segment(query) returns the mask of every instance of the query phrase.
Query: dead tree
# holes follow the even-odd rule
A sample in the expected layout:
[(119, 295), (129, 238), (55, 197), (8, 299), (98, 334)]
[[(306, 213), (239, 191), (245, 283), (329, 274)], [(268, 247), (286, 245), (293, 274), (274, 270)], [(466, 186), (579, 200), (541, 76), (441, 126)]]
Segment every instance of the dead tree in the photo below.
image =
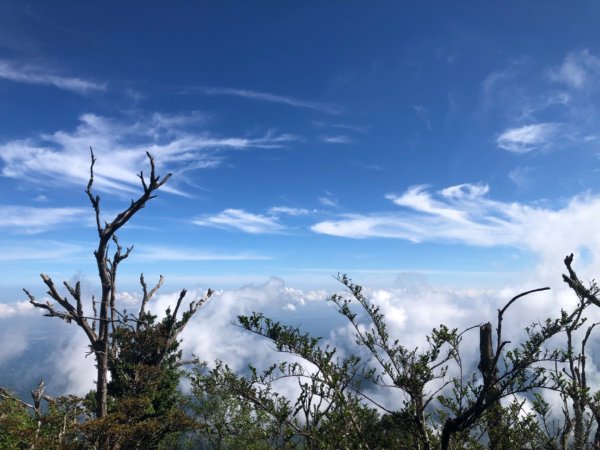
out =
[[(147, 153), (151, 168), (149, 180), (145, 179), (143, 171), (138, 175), (141, 181), (143, 192), (136, 200), (132, 200), (130, 206), (118, 214), (111, 222), (101, 221), (100, 196), (92, 193), (94, 178), (94, 165), (96, 161), (91, 148), (90, 178), (85, 191), (95, 211), (95, 221), (99, 239), (98, 246), (94, 253), (101, 285), (101, 297), (99, 303), (92, 295), (91, 302), (93, 315), (86, 314), (79, 281), (73, 286), (66, 281), (62, 282), (72, 298), (72, 300), (61, 294), (51, 278), (45, 274), (40, 275), (48, 289), (47, 294), (63, 309), (56, 309), (56, 304), (49, 301), (45, 303), (38, 302), (28, 290), (24, 289), (32, 305), (46, 311), (45, 315), (49, 317), (57, 317), (69, 323), (75, 322), (84, 332), (90, 344), (90, 352), (94, 354), (97, 368), (96, 391), (96, 417), (101, 418), (107, 416), (107, 389), (109, 366), (109, 359), (117, 357), (112, 336), (118, 324), (126, 323), (126, 317), (115, 307), (117, 271), (119, 264), (129, 256), (133, 247), (122, 248), (115, 233), (123, 226), (152, 199), (156, 197), (155, 192), (164, 185), (171, 176), (170, 172), (163, 178), (156, 174), (153, 156)], [(210, 289), (206, 296), (189, 304), (189, 309), (185, 314), (185, 320), (174, 322), (169, 338), (170, 342), (177, 337), (189, 319), (211, 294)], [(162, 278), (149, 293), (141, 277), (144, 294), (138, 317), (143, 318), (146, 304), (162, 283)], [(187, 292), (182, 289), (175, 310), (175, 317)], [(109, 252), (111, 240), (114, 245), (114, 253), (110, 257)]]
[[(558, 322), (547, 322), (538, 332), (529, 332), (529, 339), (518, 349), (514, 349), (507, 353), (505, 349), (509, 341), (503, 340), (502, 329), (504, 315), (509, 307), (520, 298), (533, 293), (548, 290), (548, 286), (524, 292), (512, 298), (498, 313), (495, 350), (492, 340), (492, 326), (489, 322), (480, 327), (480, 360), (478, 368), (482, 375), (483, 384), (474, 391), (474, 396), (468, 400), (467, 406), (444, 422), (441, 435), (441, 450), (449, 450), (452, 435), (469, 429), (486, 415), (490, 414), (487, 421), (490, 437), (490, 448), (502, 448), (501, 437), (501, 413), (500, 399), (516, 393), (525, 392), (547, 385), (545, 373), (538, 363), (556, 357), (543, 351), (543, 344), (551, 337), (559, 332), (562, 328)], [(500, 373), (498, 364), (502, 361), (505, 369)]]
[(570, 254), (563, 260), (569, 275), (563, 274), (563, 280), (576, 294), (579, 300), (579, 310), (578, 321), (565, 329), (567, 340), (567, 347), (565, 353), (566, 366), (562, 371), (562, 375), (566, 376), (566, 382), (561, 392), (565, 405), (570, 399), (573, 416), (572, 421), (569, 415), (569, 407), (564, 407), (565, 421), (569, 423), (569, 431), (573, 430), (574, 438), (573, 449), (582, 449), (586, 447), (590, 428), (586, 423), (585, 412), (589, 409), (596, 424), (596, 429), (591, 448), (600, 448), (600, 391), (593, 393), (587, 381), (586, 365), (587, 359), (586, 346), (593, 330), (599, 323), (592, 323), (587, 329), (578, 353), (573, 342), (573, 334), (587, 320), (581, 316), (583, 312), (590, 304), (600, 307), (600, 300), (598, 296), (600, 289), (594, 280), (586, 288), (572, 267), (574, 255)]

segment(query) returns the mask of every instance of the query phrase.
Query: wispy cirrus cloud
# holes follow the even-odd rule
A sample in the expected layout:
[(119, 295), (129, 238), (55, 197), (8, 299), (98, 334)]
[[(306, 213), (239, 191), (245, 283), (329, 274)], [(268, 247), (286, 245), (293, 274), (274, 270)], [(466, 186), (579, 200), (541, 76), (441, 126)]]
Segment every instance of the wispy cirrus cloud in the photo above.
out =
[(137, 259), (156, 261), (234, 261), (257, 260), (267, 260), (272, 257), (251, 252), (226, 253), (218, 252), (213, 252), (200, 249), (196, 249), (159, 246), (145, 246), (141, 251), (134, 254), (132, 258)]
[(311, 210), (303, 208), (290, 207), (284, 206), (276, 206), (275, 207), (271, 207), (268, 211), (270, 215), (274, 215), (276, 216), (280, 215), (299, 216), (304, 216), (316, 212), (315, 210)]
[(502, 149), (515, 153), (526, 153), (534, 150), (554, 148), (559, 149), (571, 148), (575, 151), (595, 151), (595, 146), (589, 144), (595, 138), (600, 112), (598, 105), (600, 90), (600, 57), (587, 49), (569, 51), (562, 59), (553, 64), (541, 67), (535, 58), (522, 58), (511, 61), (506, 68), (492, 72), (481, 83), (481, 111), (507, 124), (495, 137), (496, 144)]
[(277, 217), (250, 213), (240, 209), (226, 209), (220, 213), (213, 215), (207, 215), (193, 221), (196, 225), (241, 231), (252, 234), (256, 234), (279, 233), (286, 228), (279, 222)]
[(430, 131), (432, 130), (432, 126), (427, 109), (425, 106), (421, 105), (413, 105), (413, 109), (418, 118), (420, 118), (423, 122), (428, 130)]
[(54, 261), (65, 261), (83, 258), (89, 258), (89, 251), (81, 245), (50, 240), (29, 240), (22, 242), (12, 240), (10, 241), (0, 241), (0, 247), (2, 250), (0, 253), (0, 262), (33, 261), (47, 260)]
[(334, 196), (334, 194), (328, 191), (325, 191), (325, 195), (318, 198), (319, 203), (320, 203), (324, 206), (336, 208), (339, 208), (339, 203), (338, 199)]
[(535, 171), (534, 167), (524, 166), (525, 167), (518, 166), (509, 172), (508, 177), (517, 187), (521, 189), (525, 189), (529, 187), (531, 183), (531, 179), (532, 175)]
[(498, 147), (516, 153), (526, 153), (536, 149), (544, 148), (550, 145), (560, 129), (561, 125), (557, 123), (537, 123), (508, 129), (501, 133), (496, 140)]
[(340, 114), (339, 109), (331, 105), (324, 103), (305, 100), (292, 97), (279, 95), (265, 92), (242, 89), (215, 87), (201, 87), (192, 89), (205, 95), (218, 96), (231, 96), (273, 103), (282, 104), (294, 107), (310, 109), (332, 115)]
[(37, 234), (55, 228), (64, 227), (66, 224), (78, 222), (87, 221), (89, 210), (83, 208), (65, 207), (57, 208), (31, 207), (11, 205), (0, 205), (0, 229), (22, 234)]
[(333, 135), (331, 136), (323, 136), (319, 139), (324, 142), (330, 144), (354, 144), (354, 139), (349, 136), (345, 135)]
[[(98, 158), (95, 167), (95, 186), (99, 191), (129, 193), (137, 191), (140, 182), (136, 174), (147, 165), (146, 150), (156, 157), (157, 164), (165, 171), (181, 172), (219, 166), (225, 158), (225, 151), (256, 149), (278, 149), (296, 140), (296, 136), (271, 131), (259, 136), (249, 137), (239, 137), (217, 136), (203, 129), (204, 117), (196, 112), (185, 114), (155, 114), (145, 117), (119, 120), (92, 114), (84, 114), (79, 118), (80, 122), (75, 130), (61, 130), (22, 139), (11, 140), (0, 144), (1, 174), (9, 178), (26, 179), (34, 183), (38, 180), (49, 183), (84, 185), (89, 177), (89, 147), (93, 146)], [(182, 193), (173, 185), (166, 185), (165, 190), (174, 193)]]
[(88, 94), (92, 92), (105, 91), (107, 87), (106, 83), (101, 83), (86, 79), (64, 75), (46, 68), (24, 64), (20, 64), (10, 61), (0, 59), (0, 79), (3, 79), (19, 83), (48, 86), (52, 86), (59, 89), (73, 92), (79, 94)]
[(336, 122), (316, 121), (312, 121), (311, 124), (318, 128), (343, 130), (355, 132), (360, 133), (366, 133), (369, 131), (369, 127), (365, 125), (352, 124), (348, 123)]
[(197, 225), (245, 232), (252, 234), (273, 234), (285, 232), (288, 227), (282, 223), (283, 218), (292, 219), (296, 219), (318, 213), (319, 210), (294, 207), (282, 206), (275, 206), (267, 209), (265, 214), (258, 214), (239, 209), (226, 209), (217, 214), (211, 215), (205, 215), (193, 221)]
[(560, 66), (549, 70), (548, 75), (551, 80), (562, 83), (571, 88), (578, 89), (589, 87), (591, 83), (596, 83), (600, 74), (600, 58), (594, 55), (587, 49), (584, 49), (579, 51), (573, 51), (568, 53)]
[(319, 222), (311, 227), (313, 232), (348, 238), (388, 238), (419, 242), (450, 242), (482, 247), (509, 246), (532, 251), (545, 255), (550, 254), (558, 260), (577, 248), (590, 248), (600, 252), (600, 236), (596, 230), (595, 219), (600, 213), (600, 197), (586, 194), (573, 197), (564, 206), (555, 209), (522, 203), (493, 200), (488, 197), (488, 185), (463, 184), (432, 192), (423, 186), (412, 187), (400, 195), (387, 194), (387, 198), (404, 209), (400, 211), (390, 211), (368, 214), (348, 214), (336, 219)]

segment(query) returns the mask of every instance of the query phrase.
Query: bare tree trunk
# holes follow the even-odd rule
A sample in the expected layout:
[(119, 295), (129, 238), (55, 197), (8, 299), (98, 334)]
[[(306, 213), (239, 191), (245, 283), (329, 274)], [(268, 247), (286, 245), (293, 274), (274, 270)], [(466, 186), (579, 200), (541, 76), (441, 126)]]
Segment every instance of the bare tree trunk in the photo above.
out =
[(592, 412), (594, 420), (596, 424), (596, 429), (592, 443), (591, 448), (594, 449), (600, 449), (600, 406), (597, 402), (593, 402), (589, 405)]
[(495, 409), (499, 404), (496, 391), (493, 387), (497, 380), (496, 356), (492, 340), (492, 326), (490, 322), (483, 324), (480, 328), (480, 361), (478, 366), (483, 378), (483, 385), (481, 393), (476, 402), (467, 410), (461, 415), (452, 419), (448, 419), (444, 424), (441, 437), (441, 450), (448, 450), (450, 447), (450, 441), (452, 434), (462, 431), (472, 425), (486, 410), (492, 414), (488, 422), (490, 444), (490, 448), (495, 450), (498, 449), (498, 437), (496, 433), (498, 418), (496, 411), (490, 411), (490, 409)]
[(576, 392), (572, 397), (573, 404), (574, 426), (574, 433), (573, 450), (586, 450), (587, 434), (585, 430), (584, 418), (585, 408), (585, 402), (584, 393)]
[(107, 412), (107, 388), (108, 382), (107, 378), (108, 370), (108, 360), (107, 355), (100, 352), (96, 353), (97, 367), (96, 394), (96, 416), (99, 418), (106, 416)]
[[(95, 219), (99, 238), (98, 247), (94, 252), (102, 289), (99, 314), (97, 314), (94, 300), (92, 299), (94, 317), (89, 317), (84, 313), (79, 282), (74, 288), (65, 281), (65, 286), (75, 301), (75, 304), (60, 293), (49, 276), (42, 274), (42, 279), (49, 289), (48, 294), (62, 307), (63, 311), (56, 310), (51, 302), (39, 303), (28, 291), (24, 290), (33, 306), (47, 310), (46, 316), (58, 317), (69, 323), (74, 322), (86, 333), (97, 362), (96, 401), (96, 416), (101, 419), (107, 415), (107, 398), (108, 366), (109, 358), (114, 357), (110, 339), (110, 330), (115, 328), (115, 300), (117, 268), (120, 262), (128, 257), (133, 247), (129, 247), (123, 252), (115, 233), (154, 197), (154, 193), (170, 178), (171, 174), (162, 179), (156, 175), (154, 160), (148, 152), (151, 168), (148, 184), (142, 171), (139, 176), (144, 191), (136, 201), (132, 200), (130, 206), (121, 212), (110, 222), (102, 221), (100, 215), (100, 197), (91, 193), (94, 180), (94, 165), (96, 160), (91, 150), (90, 176), (86, 191), (95, 212)], [(116, 250), (111, 260), (108, 254), (110, 241), (115, 243)]]
[(492, 388), (497, 381), (498, 370), (495, 361), (495, 357), (492, 338), (492, 325), (488, 322), (480, 327), (480, 357), (479, 370), (481, 371), (484, 381), (484, 389), (488, 391), (486, 402), (490, 404), (487, 413), (487, 423), (489, 442), (489, 448), (492, 450), (498, 450), (503, 448), (502, 441), (502, 408), (498, 399), (493, 400), (497, 395), (496, 389)]

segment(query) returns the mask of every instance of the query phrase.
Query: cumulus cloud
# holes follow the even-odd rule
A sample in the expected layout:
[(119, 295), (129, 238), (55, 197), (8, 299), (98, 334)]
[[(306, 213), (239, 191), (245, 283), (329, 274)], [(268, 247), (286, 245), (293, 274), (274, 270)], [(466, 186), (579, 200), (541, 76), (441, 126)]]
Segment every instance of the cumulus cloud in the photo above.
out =
[[(215, 167), (222, 163), (225, 150), (268, 149), (280, 148), (297, 138), (295, 136), (270, 132), (258, 137), (221, 137), (215, 136), (200, 128), (203, 119), (197, 114), (183, 115), (154, 114), (146, 120), (142, 118), (138, 121), (112, 119), (92, 114), (81, 115), (78, 127), (72, 131), (61, 130), (29, 138), (12, 140), (0, 144), (0, 160), (3, 164), (1, 171), (3, 176), (35, 182), (84, 185), (88, 181), (90, 160), (89, 149), (93, 145), (97, 158), (95, 169), (95, 186), (99, 191), (129, 193), (139, 190), (139, 179), (136, 175), (142, 167), (147, 167), (146, 150), (156, 157), (157, 164), (166, 170), (182, 172), (195, 169)], [(166, 185), (164, 189), (171, 192), (178, 192), (173, 186)]]
[(106, 90), (106, 83), (100, 83), (82, 78), (66, 76), (55, 72), (45, 68), (28, 65), (20, 64), (6, 60), (0, 60), (0, 79), (10, 80), (14, 82), (38, 85), (52, 86), (64, 90), (74, 92), (78, 94), (86, 94)]
[[(0, 333), (0, 340), (4, 343), (0, 347), (0, 364), (5, 363), (5, 362), (22, 354), (27, 349), (28, 345), (27, 333), (23, 330), (2, 330)], [(2, 317), (2, 311), (0, 307), (0, 320)]]
[(510, 128), (501, 133), (496, 140), (497, 145), (501, 148), (516, 153), (526, 153), (536, 149), (547, 147), (558, 132), (560, 125), (556, 123), (538, 123), (514, 128)]
[[(325, 313), (337, 314), (322, 301), (327, 297), (324, 291), (305, 291), (289, 287), (280, 278), (270, 278), (264, 282), (216, 292), (201, 308), (188, 324), (181, 336), (185, 359), (193, 355), (211, 364), (218, 358), (237, 370), (244, 371), (250, 362), (258, 367), (266, 367), (277, 360), (288, 357), (277, 354), (267, 340), (254, 335), (234, 325), (238, 315), (261, 311), (272, 317), (285, 315), (285, 322), (298, 325), (302, 320)], [(48, 380), (56, 395), (67, 393), (83, 395), (93, 388), (93, 381), (96, 376), (93, 356), (85, 357), (89, 350), (87, 341), (79, 328), (67, 325), (60, 321), (36, 315), (25, 317), (21, 311), (31, 311), (26, 301), (21, 304), (10, 305), (10, 314), (3, 316), (1, 312), (7, 309), (0, 303), (0, 320), (17, 317), (20, 321), (12, 321), (6, 335), (0, 332), (0, 337), (16, 334), (14, 330), (23, 330), (17, 345), (5, 345), (6, 349), (0, 351), (0, 362), (22, 355), (31, 343), (26, 332), (33, 323), (31, 319), (35, 319), (36, 339), (41, 339), (47, 347), (47, 358), (45, 362), (50, 371)], [(159, 291), (148, 304), (148, 310), (162, 319), (166, 309), (176, 304), (179, 292), (163, 293)], [(117, 304), (134, 312), (140, 301), (140, 294), (123, 291), (117, 294)], [(198, 288), (189, 291), (185, 301), (193, 301), (205, 295), (205, 289)], [(32, 383), (36, 382), (42, 374), (38, 372), (29, 374)], [(42, 366), (45, 361), (34, 361)], [(14, 341), (7, 338), (3, 342)]]
[[(551, 285), (553, 290), (534, 294), (521, 298), (506, 311), (503, 326), (503, 338), (510, 342), (508, 347), (517, 346), (526, 338), (525, 328), (534, 322), (543, 321), (549, 317), (560, 317), (561, 308), (568, 310), (576, 305), (576, 296), (560, 280), (560, 264), (555, 260), (553, 274), (532, 273), (525, 276), (511, 287), (499, 290), (460, 289), (424, 283), (409, 283), (388, 289), (365, 289), (363, 293), (370, 302), (378, 306), (380, 312), (384, 314), (391, 340), (397, 339), (405, 348), (425, 350), (429, 347), (425, 337), (442, 324), (460, 331), (488, 322), (496, 325), (497, 313), (513, 296), (532, 288)], [(479, 353), (478, 331), (476, 327), (465, 335), (461, 347), (461, 356), (465, 377), (477, 372)], [(357, 348), (353, 344), (354, 329), (350, 326), (340, 326), (331, 332), (330, 342), (346, 354), (356, 352)], [(403, 394), (396, 389), (369, 387), (369, 396), (388, 408), (397, 409), (402, 403)], [(588, 311), (590, 323), (600, 318), (600, 308), (595, 308)], [(548, 343), (549, 348), (564, 346), (564, 335)], [(377, 366), (369, 352), (362, 349), (361, 354), (362, 360)], [(598, 371), (590, 360), (589, 375), (596, 385)], [(357, 317), (362, 328), (370, 324), (362, 310)], [(449, 375), (459, 375), (458, 367), (450, 364)], [(593, 335), (591, 346), (596, 345), (598, 339)], [(577, 338), (579, 343), (583, 334)], [(430, 384), (427, 390), (433, 390)]]
[(61, 391), (60, 394), (70, 394), (82, 396), (86, 395), (95, 385), (94, 381), (97, 377), (97, 372), (93, 355), (90, 355), (89, 342), (82, 332), (79, 328), (70, 327), (69, 329), (61, 330), (60, 334), (54, 336), (55, 346), (51, 348), (46, 363), (53, 371), (49, 374), (51, 384)]
[[(274, 361), (278, 357), (266, 340), (253, 335), (234, 325), (238, 315), (249, 314), (254, 311), (263, 312), (268, 316), (279, 316), (285, 311), (287, 323), (297, 320), (293, 314), (302, 314), (306, 303), (320, 296), (320, 292), (304, 291), (289, 288), (282, 279), (273, 277), (261, 284), (253, 284), (230, 290), (219, 291), (203, 306), (189, 323), (182, 335), (184, 353), (193, 354), (211, 363), (217, 359), (223, 360), (236, 369), (243, 370), (250, 362), (259, 366)], [(175, 304), (178, 293), (159, 295), (156, 301), (152, 301), (149, 305), (152, 312), (162, 317), (167, 306)], [(191, 299), (203, 295), (204, 291), (199, 289), (190, 292), (187, 296)]]
[(34, 308), (29, 301), (21, 301), (23, 302), (18, 302), (11, 304), (4, 303), (0, 303), (0, 319), (3, 319), (9, 317), (26, 313), (30, 311)]
[[(235, 370), (243, 372), (249, 363), (264, 369), (277, 360), (290, 360), (290, 355), (276, 353), (268, 340), (249, 333), (233, 324), (237, 316), (257, 311), (264, 312), (266, 316), (281, 320), (318, 336), (325, 336), (321, 343), (337, 346), (340, 356), (358, 352), (368, 361), (368, 353), (355, 347), (352, 327), (324, 301), (329, 293), (322, 291), (306, 291), (288, 286), (281, 278), (271, 278), (265, 282), (217, 292), (198, 312), (188, 324), (181, 337), (185, 357), (195, 355), (210, 364), (219, 358)], [(381, 289), (364, 289), (363, 293), (385, 316), (392, 340), (398, 338), (406, 348), (427, 348), (426, 337), (433, 328), (443, 324), (460, 330), (489, 321), (495, 322), (498, 308), (503, 306), (511, 297), (525, 290), (550, 284), (554, 290), (522, 298), (507, 311), (503, 335), (516, 345), (524, 339), (526, 326), (535, 321), (558, 316), (561, 308), (570, 309), (576, 302), (575, 296), (560, 280), (561, 267), (558, 261), (548, 259), (553, 268), (550, 272), (533, 270), (512, 286), (499, 290), (472, 289), (433, 285), (422, 278), (400, 277), (396, 287)], [(66, 392), (84, 394), (92, 387), (95, 374), (93, 357), (86, 358), (87, 344), (78, 329), (64, 326), (67, 331), (59, 335), (53, 333), (53, 343), (48, 356), (57, 385)], [(464, 340), (461, 354), (466, 372), (477, 371), (478, 343), (475, 329), (472, 339), (467, 335)], [(149, 305), (150, 312), (162, 317), (166, 308), (175, 304), (179, 292), (156, 295)], [(380, 404), (394, 408), (400, 405), (401, 395), (395, 390), (386, 389), (369, 392)], [(117, 298), (128, 306), (139, 301), (139, 295), (124, 293)], [(588, 367), (590, 380), (597, 380), (597, 373), (594, 358), (591, 354)], [(276, 385), (277, 390), (292, 396), (294, 380), (290, 384)], [(600, 320), (600, 308), (590, 309), (590, 322)], [(188, 292), (189, 301), (205, 294), (203, 288)], [(6, 349), (6, 358), (22, 353), (24, 348)], [(365, 326), (369, 326), (365, 314), (359, 314), (359, 321)], [(578, 272), (584, 277), (588, 273), (577, 264)], [(594, 334), (589, 345), (596, 345), (597, 340)], [(55, 321), (43, 318), (48, 323)], [(3, 355), (0, 351), (0, 363)]]

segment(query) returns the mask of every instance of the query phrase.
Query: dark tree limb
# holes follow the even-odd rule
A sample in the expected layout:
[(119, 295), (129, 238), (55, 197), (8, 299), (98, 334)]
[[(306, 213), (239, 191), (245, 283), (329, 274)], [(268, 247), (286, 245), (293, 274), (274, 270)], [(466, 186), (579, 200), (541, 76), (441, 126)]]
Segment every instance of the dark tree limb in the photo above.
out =
[(568, 272), (568, 275), (563, 274), (563, 281), (568, 284), (570, 288), (574, 290), (579, 297), (586, 300), (590, 303), (600, 307), (600, 300), (597, 296), (598, 290), (594, 282), (590, 289), (586, 288), (579, 279), (576, 273), (572, 268), (572, 264), (574, 256), (572, 253), (563, 259)]
[[(517, 300), (532, 293), (550, 290), (549, 286), (523, 292), (512, 298), (503, 308), (498, 310), (497, 336), (496, 351), (493, 350), (492, 335), (492, 326), (490, 322), (480, 326), (480, 361), (478, 366), (483, 378), (483, 384), (474, 401), (460, 413), (453, 417), (448, 418), (443, 424), (441, 438), (441, 449), (446, 450), (450, 449), (450, 441), (453, 434), (468, 429), (481, 419), (486, 411), (498, 406), (501, 398), (515, 393), (529, 390), (538, 386), (534, 383), (529, 385), (518, 387), (513, 386), (514, 382), (512, 380), (519, 376), (537, 360), (525, 361), (510, 368), (500, 376), (498, 372), (498, 363), (509, 341), (502, 341), (502, 324), (505, 312)], [(497, 435), (494, 431), (494, 436), (490, 436), (490, 445), (497, 445)], [(492, 419), (491, 427), (496, 428), (499, 424)]]
[[(84, 314), (82, 301), (80, 284), (78, 283), (73, 287), (68, 283), (64, 283), (66, 289), (73, 298), (74, 303), (60, 294), (51, 278), (44, 274), (40, 275), (48, 288), (48, 295), (62, 307), (62, 311), (55, 308), (55, 304), (50, 302), (42, 303), (37, 301), (29, 291), (25, 291), (32, 305), (46, 311), (47, 316), (60, 318), (68, 322), (74, 321), (85, 333), (90, 343), (91, 351), (95, 354), (97, 370), (96, 390), (97, 418), (103, 418), (107, 412), (107, 394), (108, 358), (113, 357), (114, 349), (110, 336), (115, 330), (115, 324), (120, 321), (116, 307), (116, 278), (119, 264), (129, 256), (133, 247), (122, 248), (115, 233), (152, 199), (156, 197), (155, 192), (166, 183), (171, 176), (170, 172), (163, 178), (156, 174), (154, 158), (147, 152), (151, 168), (149, 179), (145, 178), (143, 172), (138, 175), (141, 181), (143, 192), (136, 200), (132, 200), (130, 206), (116, 215), (112, 221), (103, 223), (101, 217), (100, 196), (93, 193), (95, 158), (92, 148), (90, 148), (90, 177), (85, 191), (94, 210), (95, 220), (99, 241), (94, 254), (101, 284), (101, 297), (98, 303), (92, 296), (93, 317), (90, 323)], [(114, 243), (116, 249), (111, 259), (108, 255), (110, 241)]]

